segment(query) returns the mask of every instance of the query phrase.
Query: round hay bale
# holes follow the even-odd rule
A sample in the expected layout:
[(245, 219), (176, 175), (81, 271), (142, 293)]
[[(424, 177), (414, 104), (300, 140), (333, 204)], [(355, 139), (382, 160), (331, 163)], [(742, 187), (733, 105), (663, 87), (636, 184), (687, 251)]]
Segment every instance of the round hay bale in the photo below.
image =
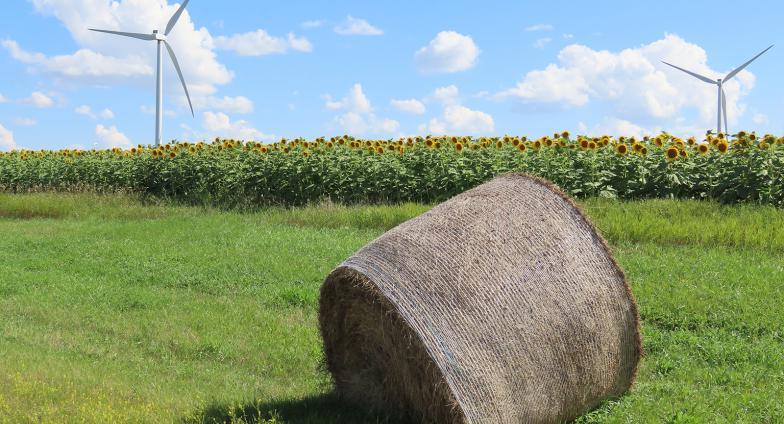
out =
[(505, 175), (460, 195), (399, 226), (369, 244), (331, 273), (321, 289), (319, 322), (324, 345), (327, 368), (333, 376), (338, 392), (349, 402), (422, 421), (444, 423), (493, 423), (558, 422), (571, 420), (597, 406), (604, 399), (621, 396), (631, 387), (642, 352), (637, 308), (623, 272), (613, 258), (606, 243), (576, 205), (551, 183), (527, 175)]

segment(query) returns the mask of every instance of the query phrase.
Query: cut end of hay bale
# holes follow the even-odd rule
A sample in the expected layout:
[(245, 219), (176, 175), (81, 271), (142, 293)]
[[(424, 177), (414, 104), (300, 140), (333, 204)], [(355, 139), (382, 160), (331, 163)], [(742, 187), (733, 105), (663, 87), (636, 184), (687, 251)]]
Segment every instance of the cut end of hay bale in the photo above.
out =
[(637, 308), (623, 274), (603, 240), (580, 210), (552, 184), (516, 173), (499, 178), (460, 195), (426, 213), (395, 228), (359, 251), (331, 274), (322, 287), (319, 318), (328, 369), (334, 377), (337, 390), (346, 400), (367, 407), (430, 422), (553, 422), (573, 419), (606, 399), (622, 395), (631, 386), (641, 354)]

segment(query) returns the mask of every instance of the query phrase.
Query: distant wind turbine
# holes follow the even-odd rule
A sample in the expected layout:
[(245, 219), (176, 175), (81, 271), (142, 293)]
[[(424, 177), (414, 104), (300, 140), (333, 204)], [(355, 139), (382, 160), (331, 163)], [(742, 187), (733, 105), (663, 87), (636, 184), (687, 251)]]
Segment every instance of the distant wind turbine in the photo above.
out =
[(722, 133), (722, 115), (723, 113), (724, 127), (725, 132), (728, 132), (727, 127), (727, 115), (726, 96), (722, 85), (727, 82), (754, 61), (774, 46), (772, 45), (767, 48), (742, 65), (732, 71), (722, 79), (713, 80), (702, 75), (687, 70), (666, 62), (662, 61), (665, 64), (695, 77), (705, 82), (712, 84), (717, 85), (718, 89), (718, 106), (717, 129), (717, 134)]
[(167, 37), (171, 32), (185, 9), (190, 0), (184, 0), (180, 7), (170, 19), (163, 34), (160, 34), (158, 30), (154, 30), (151, 34), (133, 33), (94, 29), (90, 28), (91, 31), (99, 32), (117, 35), (149, 41), (157, 41), (157, 74), (156, 97), (156, 145), (160, 146), (162, 141), (163, 113), (163, 71), (162, 46), (165, 46), (181, 81), (184, 90), (193, 116), (195, 117), (192, 104), (186, 84), (179, 63), (171, 46), (167, 41)]

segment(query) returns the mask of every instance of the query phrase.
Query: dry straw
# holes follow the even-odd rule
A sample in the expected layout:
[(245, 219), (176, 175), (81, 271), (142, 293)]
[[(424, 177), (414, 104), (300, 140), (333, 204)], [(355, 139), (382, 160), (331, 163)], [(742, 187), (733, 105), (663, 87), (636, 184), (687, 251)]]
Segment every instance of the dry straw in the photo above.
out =
[(623, 272), (611, 256), (608, 246), (582, 212), (551, 183), (524, 175), (506, 175), (469, 191), (384, 234), (347, 260), (328, 277), (322, 287), (319, 318), (327, 365), (334, 378), (338, 392), (348, 401), (426, 422), (449, 423), (494, 423), (557, 422), (570, 420), (597, 406), (602, 400), (623, 395), (632, 385), (641, 353), (638, 311)]

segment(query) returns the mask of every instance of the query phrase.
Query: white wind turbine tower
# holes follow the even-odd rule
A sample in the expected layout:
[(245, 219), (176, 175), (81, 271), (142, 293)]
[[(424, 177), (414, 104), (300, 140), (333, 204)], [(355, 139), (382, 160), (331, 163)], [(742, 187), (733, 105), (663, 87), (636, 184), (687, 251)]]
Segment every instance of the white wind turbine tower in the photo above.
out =
[(774, 46), (772, 45), (767, 48), (742, 65), (730, 72), (722, 79), (714, 80), (699, 74), (687, 70), (666, 62), (662, 61), (665, 64), (695, 77), (705, 82), (712, 84), (717, 85), (718, 89), (718, 106), (717, 129), (717, 134), (722, 133), (722, 115), (723, 113), (724, 127), (725, 132), (728, 132), (727, 127), (727, 115), (726, 96), (722, 85), (735, 76), (755, 60)]
[(170, 19), (163, 34), (160, 34), (158, 30), (154, 30), (151, 34), (134, 33), (95, 29), (90, 28), (90, 30), (144, 40), (157, 42), (157, 73), (156, 96), (156, 145), (160, 146), (162, 141), (163, 113), (163, 70), (162, 47), (165, 46), (181, 81), (184, 90), (193, 116), (195, 117), (192, 104), (186, 83), (176, 56), (170, 44), (166, 41), (168, 36), (175, 26), (190, 0), (184, 0), (180, 7)]

